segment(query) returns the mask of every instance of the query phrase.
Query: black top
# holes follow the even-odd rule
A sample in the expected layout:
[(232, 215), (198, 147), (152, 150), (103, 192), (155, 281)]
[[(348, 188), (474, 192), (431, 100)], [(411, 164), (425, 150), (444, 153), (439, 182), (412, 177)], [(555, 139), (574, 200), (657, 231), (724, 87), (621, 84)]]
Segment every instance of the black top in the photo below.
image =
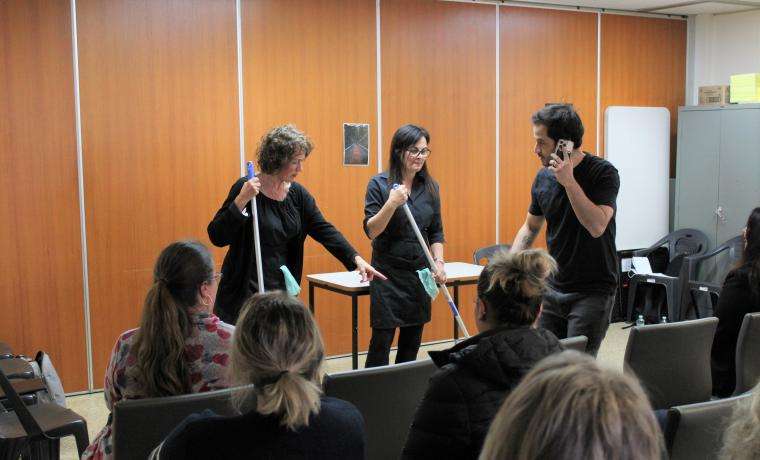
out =
[(537, 362), (545, 357), (562, 349), (558, 340), (550, 331), (528, 327), (504, 326), (481, 333), (460, 343), (448, 350), (429, 353), (435, 364), (440, 368), (431, 378), (429, 387), (416, 411), (403, 452), (403, 459), (444, 459), (477, 459), (492, 420), (505, 398)]
[(749, 283), (749, 266), (745, 265), (729, 272), (722, 288), (715, 314), (719, 320), (715, 335), (712, 349), (711, 362), (713, 386), (713, 394), (722, 397), (732, 396), (736, 382), (735, 356), (738, 337), (742, 323), (746, 314), (760, 311), (760, 299), (753, 298)]
[(615, 212), (610, 220), (604, 233), (598, 238), (593, 238), (577, 218), (564, 188), (556, 179), (550, 169), (542, 168), (536, 175), (531, 191), (532, 200), (528, 212), (535, 216), (544, 216), (547, 223), (546, 239), (549, 252), (558, 262), (558, 271), (550, 280), (551, 285), (557, 290), (564, 293), (572, 292), (610, 294), (616, 291), (619, 267), (615, 242), (616, 228), (615, 218), (616, 210), (616, 200), (620, 184), (618, 170), (608, 161), (590, 154), (585, 154), (582, 160), (573, 170), (574, 177), (587, 197), (595, 204), (610, 206)]
[[(372, 241), (372, 265), (388, 277), (387, 281), (370, 281), (370, 318), (372, 328), (390, 328), (423, 324), (430, 321), (430, 301), (415, 271), (425, 268), (429, 268), (429, 264), (404, 211), (402, 206), (395, 210), (384, 231)], [(417, 173), (415, 177), (407, 204), (422, 234), (428, 245), (445, 242), (441, 215), (440, 195), (437, 183)], [(378, 213), (388, 199), (392, 186), (388, 181), (388, 172), (383, 172), (372, 177), (366, 187), (364, 229), (368, 234), (367, 221)]]
[[(302, 185), (293, 182), (283, 202), (274, 200), (260, 193), (256, 196), (259, 220), (259, 228), (265, 287), (267, 291), (285, 288), (284, 277), (279, 267), (285, 265), (300, 284), (303, 267), (304, 241), (308, 235), (318, 241), (349, 270), (356, 269), (354, 257), (358, 254), (337, 229), (323, 217), (314, 199)], [(231, 188), (228, 196), (208, 226), (208, 235), (213, 244), (220, 247), (231, 245), (222, 265), (223, 276), (221, 280), (214, 309), (221, 320), (234, 325), (243, 301), (258, 290), (257, 274), (254, 254), (253, 233), (250, 202), (246, 206), (246, 216), (233, 203), (247, 179), (241, 177)]]
[(208, 410), (188, 417), (168, 436), (161, 447), (159, 456), (160, 460), (183, 459), (353, 459), (360, 460), (365, 458), (365, 444), (364, 421), (359, 411), (351, 404), (338, 398), (322, 397), (320, 413), (310, 417), (308, 426), (292, 431), (282, 426), (279, 417), (269, 415), (265, 416), (253, 411), (243, 415), (228, 417), (219, 416)]

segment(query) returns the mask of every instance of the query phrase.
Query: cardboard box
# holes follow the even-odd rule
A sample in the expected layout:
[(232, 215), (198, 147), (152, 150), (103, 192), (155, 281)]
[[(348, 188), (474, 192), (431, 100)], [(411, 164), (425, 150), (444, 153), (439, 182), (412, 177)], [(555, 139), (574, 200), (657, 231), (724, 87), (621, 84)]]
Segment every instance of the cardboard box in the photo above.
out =
[(699, 87), (699, 105), (725, 105), (729, 103), (730, 99), (730, 87), (726, 85), (718, 85), (716, 86), (703, 86)]
[(760, 73), (751, 73), (749, 74), (744, 74), (732, 75), (730, 79), (731, 86), (730, 91), (730, 101), (733, 103), (747, 103), (760, 102)]

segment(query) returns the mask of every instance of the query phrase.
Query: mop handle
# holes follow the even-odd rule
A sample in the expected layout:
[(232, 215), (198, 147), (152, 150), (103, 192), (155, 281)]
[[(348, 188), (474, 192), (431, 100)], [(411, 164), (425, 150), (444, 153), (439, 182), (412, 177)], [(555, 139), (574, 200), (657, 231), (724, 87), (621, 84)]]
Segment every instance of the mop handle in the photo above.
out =
[[(435, 262), (429, 249), (406, 202), (403, 206), (404, 211), (425, 254), (431, 269), (435, 269)], [(446, 286), (442, 283), (438, 283), (446, 298), (449, 306), (454, 317), (465, 337), (470, 337), (466, 327), (452, 298)], [(394, 184), (393, 189), (397, 188), (399, 184)]]
[[(264, 294), (264, 288), (263, 275), (259, 229), (256, 197), (254, 196), (251, 201), (252, 213), (252, 220), (254, 240), (254, 244), (256, 260), (258, 291), (259, 294)], [(247, 164), (247, 179), (250, 180), (255, 177), (254, 163), (250, 161)]]

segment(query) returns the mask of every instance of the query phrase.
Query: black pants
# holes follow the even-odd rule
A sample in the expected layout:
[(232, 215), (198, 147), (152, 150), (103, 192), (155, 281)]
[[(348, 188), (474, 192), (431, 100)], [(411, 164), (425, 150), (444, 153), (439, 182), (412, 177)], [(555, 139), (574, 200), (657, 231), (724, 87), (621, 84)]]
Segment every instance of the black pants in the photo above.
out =
[[(373, 367), (387, 365), (389, 364), (389, 355), (396, 329), (381, 329), (373, 328), (365, 367)], [(423, 329), (423, 325), (399, 327), (399, 331), (398, 348), (395, 362), (396, 364), (415, 360), (420, 347)]]
[(586, 336), (588, 340), (586, 351), (593, 356), (597, 355), (600, 345), (606, 334), (609, 325), (611, 309), (614, 303), (615, 295), (570, 293), (564, 293), (549, 289), (543, 299), (543, 309), (540, 319), (540, 326), (552, 332), (560, 339), (582, 335)]

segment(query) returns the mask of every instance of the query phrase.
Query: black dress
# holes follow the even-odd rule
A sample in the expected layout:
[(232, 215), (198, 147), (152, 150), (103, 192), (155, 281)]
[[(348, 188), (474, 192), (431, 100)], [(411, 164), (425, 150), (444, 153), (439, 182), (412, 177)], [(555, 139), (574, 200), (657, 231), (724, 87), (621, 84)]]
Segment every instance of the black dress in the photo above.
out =
[[(302, 274), (305, 237), (310, 236), (320, 243), (350, 271), (356, 268), (354, 258), (358, 254), (337, 229), (323, 217), (314, 199), (302, 185), (293, 182), (283, 202), (274, 200), (260, 193), (256, 196), (259, 220), (259, 226), (264, 284), (267, 291), (285, 289), (284, 275), (278, 267), (285, 265), (300, 284)], [(223, 276), (221, 280), (215, 305), (215, 313), (226, 323), (235, 324), (242, 304), (254, 293), (258, 291), (257, 272), (254, 253), (253, 234), (250, 202), (246, 206), (246, 214), (241, 213), (234, 202), (246, 180), (241, 177), (231, 188), (228, 196), (208, 226), (208, 235), (213, 244), (220, 247), (231, 245), (222, 265)]]
[[(431, 313), (431, 302), (415, 271), (429, 267), (428, 262), (402, 207), (399, 207), (389, 221), (384, 231), (372, 241), (372, 266), (388, 277), (388, 281), (370, 281), (370, 319), (372, 328), (383, 329), (419, 325), (430, 321)], [(426, 182), (432, 179), (422, 177), (418, 174), (415, 178), (410, 196), (407, 203), (418, 226), (428, 245), (445, 242), (440, 209), (440, 197), (437, 183), (432, 183), (435, 193), (431, 193)], [(364, 228), (367, 233), (367, 221), (378, 213), (388, 199), (392, 184), (388, 184), (388, 173), (384, 172), (371, 178), (366, 190)]]

